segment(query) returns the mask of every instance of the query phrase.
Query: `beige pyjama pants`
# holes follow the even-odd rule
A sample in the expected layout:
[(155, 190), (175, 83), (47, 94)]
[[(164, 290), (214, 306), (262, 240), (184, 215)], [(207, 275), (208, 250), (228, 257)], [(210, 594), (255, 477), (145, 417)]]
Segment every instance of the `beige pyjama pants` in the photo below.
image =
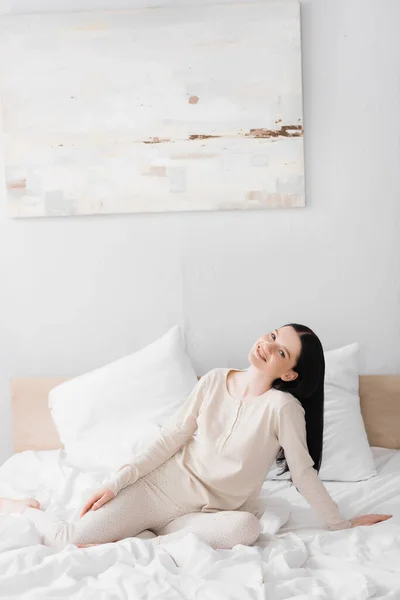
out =
[(61, 549), (70, 544), (109, 543), (136, 536), (145, 530), (151, 530), (158, 538), (153, 538), (156, 543), (160, 544), (178, 539), (190, 532), (194, 533), (203, 541), (209, 544), (214, 548), (229, 549), (238, 544), (252, 545), (260, 535), (260, 522), (255, 515), (242, 511), (222, 511), (203, 513), (199, 505), (184, 498), (178, 500), (179, 494), (169, 494), (164, 475), (156, 469), (133, 484), (126, 487), (113, 499), (95, 511), (91, 510), (82, 517), (71, 522), (57, 520), (44, 511), (31, 508), (26, 509), (26, 514), (34, 523), (41, 534), (45, 544)]

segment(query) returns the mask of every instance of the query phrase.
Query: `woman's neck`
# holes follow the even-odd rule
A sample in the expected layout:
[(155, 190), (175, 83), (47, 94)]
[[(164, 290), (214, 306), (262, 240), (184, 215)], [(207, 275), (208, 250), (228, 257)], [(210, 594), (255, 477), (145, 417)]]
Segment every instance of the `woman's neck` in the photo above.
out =
[(250, 397), (260, 396), (272, 388), (273, 380), (261, 375), (259, 371), (251, 365), (244, 371), (238, 372), (236, 374), (238, 391), (243, 398)]

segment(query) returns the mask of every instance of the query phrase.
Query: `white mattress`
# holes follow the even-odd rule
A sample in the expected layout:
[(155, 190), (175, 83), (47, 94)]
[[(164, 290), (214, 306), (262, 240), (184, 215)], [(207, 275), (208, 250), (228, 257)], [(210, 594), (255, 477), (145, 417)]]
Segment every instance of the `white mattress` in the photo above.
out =
[[(365, 482), (351, 483), (327, 482), (327, 489), (338, 503), (345, 518), (375, 512), (394, 514), (393, 518), (377, 525), (333, 532), (327, 530), (300, 494), (286, 482), (266, 481), (262, 494), (266, 505), (271, 507), (279, 521), (287, 506), (291, 516), (276, 534), (264, 533), (253, 547), (236, 546), (233, 550), (215, 551), (192, 534), (163, 548), (154, 546), (147, 540), (135, 538), (87, 549), (79, 549), (71, 545), (60, 552), (41, 545), (38, 532), (24, 515), (0, 515), (0, 598), (54, 600), (60, 598), (92, 600), (142, 599), (251, 600), (273, 600), (318, 598), (324, 600), (355, 600), (373, 598), (400, 600), (400, 451), (372, 448), (379, 475)], [(83, 501), (101, 482), (105, 474), (102, 470), (82, 470), (67, 464), (63, 450), (15, 454), (0, 469), (0, 496), (15, 497), (35, 496), (48, 511), (58, 511), (61, 517), (71, 518), (77, 515)]]

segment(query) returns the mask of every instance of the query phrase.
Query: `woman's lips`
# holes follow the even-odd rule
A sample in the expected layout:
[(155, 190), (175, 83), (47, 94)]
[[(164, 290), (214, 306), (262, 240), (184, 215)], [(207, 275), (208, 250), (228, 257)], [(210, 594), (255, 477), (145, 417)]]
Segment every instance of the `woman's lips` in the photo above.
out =
[(266, 362), (266, 359), (260, 352), (259, 346), (258, 345), (256, 350), (258, 355), (261, 359), (262, 360), (265, 362)]

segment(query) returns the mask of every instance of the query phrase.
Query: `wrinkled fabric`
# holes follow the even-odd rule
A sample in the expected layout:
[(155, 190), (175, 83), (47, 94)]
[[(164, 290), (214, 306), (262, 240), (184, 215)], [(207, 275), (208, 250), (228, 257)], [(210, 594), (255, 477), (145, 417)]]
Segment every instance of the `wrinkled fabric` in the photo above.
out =
[[(85, 549), (70, 545), (61, 551), (40, 545), (40, 536), (25, 515), (0, 515), (0, 598), (20, 600), (52, 600), (64, 598), (70, 600), (130, 600), (135, 599), (156, 600), (160, 598), (194, 600), (275, 600), (321, 598), (325, 600), (398, 600), (400, 596), (400, 451), (375, 449), (378, 477), (358, 483), (327, 482), (328, 491), (345, 509), (347, 513), (355, 516), (375, 512), (393, 514), (394, 518), (377, 525), (333, 532), (325, 529), (325, 525), (299, 493), (286, 482), (265, 481), (261, 494), (261, 500), (271, 513), (271, 519), (266, 512), (264, 532), (252, 547), (239, 545), (230, 550), (214, 550), (192, 533), (170, 544), (157, 546), (150, 540), (138, 537)], [(106, 474), (104, 470), (81, 470), (69, 465), (63, 450), (38, 452), (25, 452), (12, 456), (0, 469), (0, 495), (11, 497), (34, 496), (52, 513), (68, 520), (78, 514), (84, 503)]]

